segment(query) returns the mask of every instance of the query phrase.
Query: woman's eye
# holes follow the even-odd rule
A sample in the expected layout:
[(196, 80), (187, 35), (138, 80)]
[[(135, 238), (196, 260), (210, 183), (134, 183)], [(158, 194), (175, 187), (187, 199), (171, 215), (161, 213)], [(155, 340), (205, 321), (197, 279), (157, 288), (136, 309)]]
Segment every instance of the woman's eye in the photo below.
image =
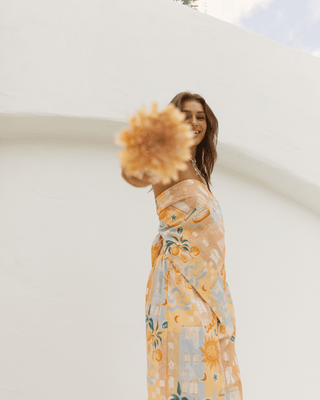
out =
[[(198, 119), (204, 119), (204, 117), (198, 117)], [(185, 117), (188, 118), (191, 116), (189, 115), (187, 116)]]

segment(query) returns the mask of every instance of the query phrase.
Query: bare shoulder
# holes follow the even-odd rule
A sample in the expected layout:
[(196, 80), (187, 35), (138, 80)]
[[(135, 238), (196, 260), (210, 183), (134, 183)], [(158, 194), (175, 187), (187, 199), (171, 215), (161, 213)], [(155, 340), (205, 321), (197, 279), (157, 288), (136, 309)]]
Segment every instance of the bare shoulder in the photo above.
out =
[(158, 184), (153, 184), (153, 190), (155, 199), (163, 192), (171, 187), (176, 184), (184, 180), (190, 179), (194, 179), (198, 180), (202, 182), (199, 176), (197, 175), (192, 166), (191, 163), (188, 163), (188, 169), (184, 171), (179, 171), (178, 176), (178, 180), (174, 181), (173, 180), (168, 184), (164, 185), (160, 183)]

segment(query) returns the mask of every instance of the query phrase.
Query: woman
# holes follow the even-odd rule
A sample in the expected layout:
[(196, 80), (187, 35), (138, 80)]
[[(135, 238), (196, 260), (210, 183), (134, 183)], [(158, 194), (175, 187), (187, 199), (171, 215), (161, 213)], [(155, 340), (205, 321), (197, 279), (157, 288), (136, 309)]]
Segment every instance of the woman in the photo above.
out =
[[(152, 268), (147, 282), (146, 299), (146, 329), (148, 372), (147, 376), (148, 388), (148, 400), (213, 400), (217, 399), (232, 400), (243, 400), (241, 378), (235, 350), (236, 327), (234, 309), (229, 287), (226, 281), (224, 229), (222, 212), (218, 202), (210, 191), (209, 184), (210, 178), (217, 156), (216, 148), (218, 131), (218, 122), (213, 112), (200, 95), (182, 91), (170, 101), (186, 115), (186, 121), (191, 125), (196, 141), (191, 150), (192, 155), (186, 171), (179, 171), (179, 179), (168, 184), (152, 184), (159, 221), (159, 232), (152, 244), (151, 254)], [(123, 178), (135, 187), (145, 187), (151, 183), (149, 174), (145, 174), (141, 180), (129, 177), (122, 171)]]

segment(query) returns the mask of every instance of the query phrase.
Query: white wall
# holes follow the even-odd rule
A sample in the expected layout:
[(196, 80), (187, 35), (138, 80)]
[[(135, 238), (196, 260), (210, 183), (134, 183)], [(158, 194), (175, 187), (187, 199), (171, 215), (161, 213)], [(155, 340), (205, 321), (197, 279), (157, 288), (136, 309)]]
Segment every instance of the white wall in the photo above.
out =
[[(150, 245), (157, 232), (158, 225), (153, 192), (128, 185), (121, 177), (115, 146), (92, 140), (3, 140), (0, 152), (1, 222), (0, 238), (1, 248), (1, 271), (0, 290), (1, 318), (0, 343), (1, 350), (0, 399), (9, 399), (81, 399), (146, 398), (146, 367), (144, 311), (145, 288), (151, 265)], [(221, 205), (225, 220), (227, 277), (236, 310), (237, 334), (237, 349), (246, 399), (256, 399), (258, 392), (260, 400), (309, 397), (316, 392), (317, 380), (314, 376), (320, 351), (315, 339), (320, 330), (316, 307), (319, 303), (318, 273), (320, 222), (319, 215), (252, 179), (218, 166), (212, 175), (212, 190)], [(291, 379), (298, 373), (300, 379)]]
[(308, 55), (177, 4), (171, 0), (151, 0), (111, 2), (69, 0), (64, 2), (14, 0), (0, 6), (3, 24), (0, 46), (0, 378), (0, 400), (34, 400), (143, 399), (147, 397), (144, 300), (146, 284), (151, 265), (151, 243), (157, 232), (158, 224), (153, 193), (132, 187), (121, 178), (120, 162), (116, 155), (121, 149), (112, 144), (114, 133), (126, 125), (126, 115), (156, 99), (162, 108), (180, 91), (189, 90), (203, 95), (220, 122), (218, 161), (212, 176), (212, 189), (222, 208), (226, 228), (227, 278), (234, 301), (237, 325), (237, 351), (243, 383), (245, 400), (314, 398), (317, 388), (320, 324), (317, 309), (319, 301), (320, 175), (318, 152), (320, 144), (318, 107), (320, 98), (320, 60)]
[[(264, 171), (275, 166), (285, 173), (293, 174), (298, 181), (305, 180), (311, 187), (316, 186), (315, 196), (320, 200), (320, 164), (318, 154), (320, 146), (320, 114), (318, 110), (320, 102), (320, 59), (196, 11), (170, 0), (149, 0), (112, 2), (73, 0), (58, 2), (38, 0), (14, 0), (0, 5), (3, 27), (0, 39), (0, 114), (24, 113), (35, 115), (73, 116), (125, 120), (127, 113), (132, 113), (144, 103), (149, 106), (154, 99), (163, 107), (179, 92), (186, 90), (198, 92), (204, 96), (218, 117), (221, 129), (220, 141), (265, 163)], [(304, 196), (298, 188), (292, 188), (296, 195), (308, 202), (309, 195)], [(259, 180), (264, 181), (266, 172), (260, 172)], [(277, 181), (278, 190), (284, 187)]]
[(320, 331), (319, 315), (318, 310), (320, 302), (319, 284), (320, 236), (320, 215), (250, 178), (223, 168), (218, 168), (213, 176), (214, 192), (222, 206), (224, 216), (226, 233), (226, 258), (227, 278), (235, 306), (237, 329), (237, 351), (244, 388), (244, 398), (250, 400), (317, 398), (317, 361), (320, 355), (320, 347), (316, 339)]

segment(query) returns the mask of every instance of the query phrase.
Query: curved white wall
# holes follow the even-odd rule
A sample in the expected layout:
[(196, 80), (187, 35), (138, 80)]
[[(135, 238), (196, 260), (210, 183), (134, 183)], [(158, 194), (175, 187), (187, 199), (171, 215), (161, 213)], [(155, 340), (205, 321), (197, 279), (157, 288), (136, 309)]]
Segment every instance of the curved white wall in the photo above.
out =
[(15, 0), (0, 7), (3, 28), (0, 40), (0, 312), (0, 400), (45, 400), (146, 398), (146, 359), (144, 321), (145, 287), (150, 268), (150, 245), (158, 229), (153, 193), (131, 187), (121, 177), (120, 162), (116, 155), (120, 149), (112, 144), (114, 133), (127, 124), (125, 116), (156, 99), (162, 109), (179, 91), (189, 90), (203, 95), (217, 116), (220, 124), (218, 159), (212, 178), (213, 191), (222, 207), (226, 226), (227, 274), (235, 305), (237, 322), (237, 350), (243, 381), (245, 400), (289, 399), (313, 398), (318, 391), (316, 374), (320, 349), (316, 339), (320, 332), (318, 305), (320, 215), (320, 168), (318, 154), (320, 146), (320, 60), (308, 55), (177, 4), (171, 0), (151, 0), (111, 2), (72, 0), (57, 2)]
[[(293, 176), (287, 195), (301, 197), (303, 203), (314, 209), (314, 204), (310, 204), (310, 193), (304, 194), (298, 183), (302, 181), (310, 187), (318, 212), (320, 200), (320, 163), (318, 155), (320, 144), (320, 59), (271, 40), (256, 35), (230, 24), (183, 6), (171, 0), (142, 0), (137, 4), (131, 1), (111, 2), (72, 0), (56, 3), (39, 0), (29, 1), (16, 0), (2, 6), (3, 31), (0, 40), (0, 113), (3, 117), (21, 114), (34, 115), (66, 116), (126, 121), (126, 115), (131, 114), (144, 103), (149, 106), (156, 99), (162, 109), (179, 91), (189, 90), (202, 94), (217, 116), (220, 123), (220, 141), (234, 150), (262, 161), (265, 166), (257, 178), (268, 185), (268, 167)], [(285, 186), (277, 183), (279, 190)]]

